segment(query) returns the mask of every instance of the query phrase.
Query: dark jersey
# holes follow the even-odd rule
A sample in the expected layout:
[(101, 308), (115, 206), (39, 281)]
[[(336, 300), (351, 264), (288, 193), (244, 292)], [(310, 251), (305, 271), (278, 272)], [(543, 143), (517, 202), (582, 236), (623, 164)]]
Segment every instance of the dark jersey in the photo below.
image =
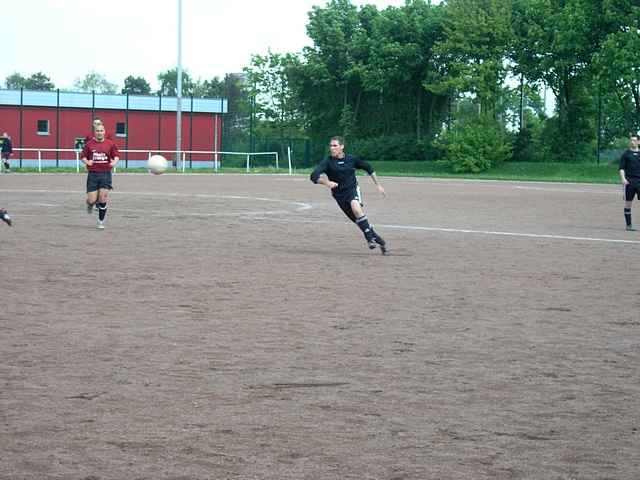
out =
[(10, 138), (1, 138), (0, 141), (2, 145), (1, 150), (3, 154), (8, 154), (12, 153), (13, 149), (12, 148), (12, 143)]
[(619, 169), (624, 170), (626, 178), (631, 182), (635, 184), (640, 184), (640, 151), (626, 150), (621, 156), (619, 165)]
[(358, 185), (357, 179), (355, 173), (357, 169), (365, 170), (371, 176), (374, 172), (372, 166), (367, 162), (359, 158), (347, 154), (342, 158), (327, 157), (318, 165), (311, 174), (310, 178), (313, 183), (318, 183), (319, 176), (324, 173), (330, 181), (336, 182), (338, 186), (332, 190), (332, 195), (337, 199), (355, 190)]
[(112, 169), (110, 163), (114, 158), (120, 156), (116, 144), (111, 140), (105, 139), (101, 142), (97, 141), (94, 137), (86, 143), (82, 152), (82, 158), (86, 158), (93, 161), (93, 166), (88, 167), (89, 171), (100, 172), (110, 172)]

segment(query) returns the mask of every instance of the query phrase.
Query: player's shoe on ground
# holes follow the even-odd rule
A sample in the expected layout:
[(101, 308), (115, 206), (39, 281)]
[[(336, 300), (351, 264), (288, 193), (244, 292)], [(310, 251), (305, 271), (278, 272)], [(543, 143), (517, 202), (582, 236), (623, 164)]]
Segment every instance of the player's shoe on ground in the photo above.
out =
[(380, 247), (382, 254), (384, 255), (388, 253), (388, 249), (387, 248), (386, 243), (383, 238), (376, 234), (374, 240)]
[(96, 228), (99, 229), (103, 229), (105, 228), (104, 223), (103, 221), (98, 220), (97, 223)]
[(92, 214), (93, 212), (93, 204), (88, 204), (86, 205), (87, 211), (88, 214)]
[(12, 220), (10, 216), (5, 209), (0, 209), (0, 219), (6, 223), (10, 226), (12, 225)]
[(632, 225), (627, 225), (626, 227), (626, 231), (636, 231), (636, 227), (635, 229)]
[(375, 239), (369, 239), (371, 240), (367, 240), (368, 248), (372, 250), (376, 248), (377, 247), (377, 243), (373, 240)]

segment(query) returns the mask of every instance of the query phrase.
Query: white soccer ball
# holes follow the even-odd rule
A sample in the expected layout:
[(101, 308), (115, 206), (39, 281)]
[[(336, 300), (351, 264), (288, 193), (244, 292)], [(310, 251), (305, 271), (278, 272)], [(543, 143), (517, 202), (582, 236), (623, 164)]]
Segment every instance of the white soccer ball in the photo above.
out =
[(148, 161), (148, 168), (150, 172), (156, 175), (162, 174), (166, 170), (168, 166), (168, 162), (167, 162), (166, 158), (161, 155), (152, 155)]

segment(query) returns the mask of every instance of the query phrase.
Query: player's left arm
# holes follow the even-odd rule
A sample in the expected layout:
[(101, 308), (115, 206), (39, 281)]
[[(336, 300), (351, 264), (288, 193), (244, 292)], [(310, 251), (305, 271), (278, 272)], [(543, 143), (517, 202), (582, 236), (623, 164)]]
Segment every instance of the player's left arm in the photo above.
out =
[(386, 193), (383, 187), (379, 181), (377, 177), (375, 172), (373, 172), (369, 175), (372, 180), (376, 186), (379, 193), (380, 193), (385, 197), (386, 197)]
[(386, 197), (386, 193), (383, 187), (378, 179), (374, 170), (370, 163), (366, 161), (356, 157), (355, 167), (362, 170), (365, 170), (376, 186), (379, 193)]

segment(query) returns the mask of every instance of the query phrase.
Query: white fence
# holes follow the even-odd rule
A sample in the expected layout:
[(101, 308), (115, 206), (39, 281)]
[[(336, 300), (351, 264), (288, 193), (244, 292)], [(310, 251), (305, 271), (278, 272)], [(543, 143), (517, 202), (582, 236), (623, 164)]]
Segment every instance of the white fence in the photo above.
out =
[[(166, 158), (172, 157), (179, 160), (179, 165), (176, 165), (178, 171), (185, 172), (187, 163), (187, 156), (198, 155), (208, 156), (212, 158), (214, 171), (218, 172), (222, 166), (222, 157), (225, 155), (243, 157), (247, 174), (251, 172), (251, 158), (253, 157), (270, 155), (274, 157), (274, 168), (279, 171), (279, 156), (278, 152), (236, 152), (214, 151), (191, 151), (187, 150), (183, 151), (169, 150), (144, 150), (130, 149), (128, 150), (119, 150), (121, 159), (119, 163), (123, 162), (122, 158), (124, 154), (145, 154), (147, 159), (156, 154), (163, 154)], [(37, 166), (38, 172), (42, 172), (43, 161), (49, 161), (43, 158), (43, 153), (48, 153), (53, 152), (67, 154), (72, 153), (71, 158), (75, 157), (76, 172), (80, 172), (81, 163), (80, 158), (80, 151), (73, 149), (23, 148), (14, 148), (13, 152), (35, 152), (37, 156)], [(289, 149), (288, 156), (288, 173), (291, 175), (293, 171), (291, 159), (291, 153)], [(200, 159), (195, 161), (202, 162)]]

